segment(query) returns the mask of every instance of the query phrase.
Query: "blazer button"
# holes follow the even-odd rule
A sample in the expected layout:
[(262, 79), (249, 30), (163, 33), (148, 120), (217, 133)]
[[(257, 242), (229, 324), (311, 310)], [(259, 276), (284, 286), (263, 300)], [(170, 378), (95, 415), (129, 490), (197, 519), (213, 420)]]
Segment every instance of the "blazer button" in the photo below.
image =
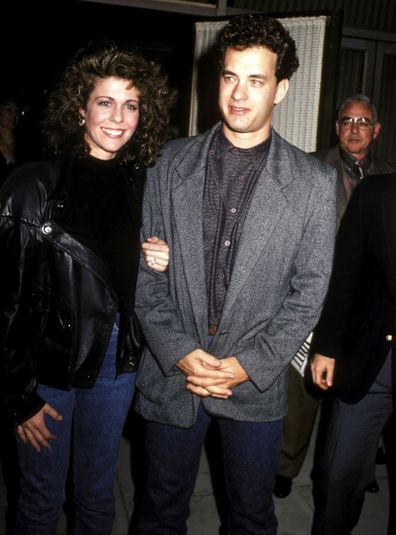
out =
[(393, 340), (393, 336), (390, 334), (389, 334), (385, 336), (385, 340), (388, 342), (392, 342)]

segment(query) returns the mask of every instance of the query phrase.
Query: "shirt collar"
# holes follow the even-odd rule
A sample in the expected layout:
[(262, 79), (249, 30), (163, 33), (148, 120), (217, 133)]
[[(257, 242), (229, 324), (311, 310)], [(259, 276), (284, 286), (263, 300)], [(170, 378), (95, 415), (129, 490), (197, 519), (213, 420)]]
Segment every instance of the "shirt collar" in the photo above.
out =
[(251, 157), (255, 163), (255, 164), (259, 164), (261, 161), (268, 153), (271, 142), (272, 136), (271, 134), (266, 140), (259, 144), (253, 147), (247, 149), (243, 148), (236, 147), (228, 140), (224, 134), (221, 129), (217, 133), (215, 144), (214, 157), (216, 160), (222, 158), (229, 152), (233, 150), (238, 151), (242, 157), (245, 155)]
[(340, 148), (340, 153), (342, 161), (344, 165), (349, 173), (353, 172), (354, 166), (359, 165), (362, 169), (363, 175), (366, 175), (368, 172), (372, 162), (372, 156), (370, 152), (366, 157), (361, 160), (357, 160), (350, 154)]

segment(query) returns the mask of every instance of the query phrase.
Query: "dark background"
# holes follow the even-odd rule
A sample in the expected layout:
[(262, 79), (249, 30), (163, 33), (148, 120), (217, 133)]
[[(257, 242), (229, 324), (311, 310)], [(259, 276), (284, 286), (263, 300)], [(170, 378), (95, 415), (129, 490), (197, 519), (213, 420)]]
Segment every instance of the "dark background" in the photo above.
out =
[(30, 104), (29, 112), (33, 120), (39, 119), (45, 103), (46, 94), (50, 91), (71, 57), (78, 49), (87, 45), (89, 41), (107, 39), (133, 43), (149, 58), (160, 62), (168, 74), (171, 86), (178, 89), (179, 96), (178, 103), (174, 110), (172, 120), (178, 135), (186, 135), (188, 127), (188, 109), (193, 50), (194, 23), (199, 17), (165, 12), (73, 0), (52, 0), (51, 4), (43, 5), (36, 1), (26, 5), (14, 1), (11, 6), (5, 7), (0, 14), (2, 21), (2, 30), (0, 38), (1, 76), (3, 88), (8, 87), (16, 88), (23, 99)]
[[(30, 124), (37, 124), (37, 119), (44, 105), (45, 96), (76, 50), (92, 40), (105, 39), (127, 40), (137, 45), (147, 57), (160, 61), (167, 72), (172, 86), (178, 89), (179, 98), (172, 115), (173, 135), (188, 135), (194, 32), (194, 22), (204, 18), (198, 16), (76, 0), (53, 0), (43, 3), (38, 0), (3, 0), (0, 10), (1, 30), (0, 35), (1, 87), (18, 86), (31, 105)], [(236, 0), (227, 2), (239, 9), (264, 9), (265, 5), (272, 13), (308, 11), (311, 7), (338, 10), (343, 7), (342, 45), (339, 51), (336, 73), (332, 80), (335, 85), (335, 98), (327, 91), (322, 100), (332, 120), (323, 119), (320, 132), (324, 132), (327, 146), (336, 142), (334, 123), (337, 106), (348, 96), (360, 91), (372, 97), (377, 107), (382, 124), (380, 142), (373, 147), (377, 157), (396, 163), (395, 99), (396, 45), (395, 33), (396, 11), (394, 0), (351, 0), (346, 3), (341, 0), (248, 0)], [(204, 119), (213, 122), (211, 110), (216, 106), (215, 88), (201, 76), (200, 83), (204, 84), (202, 112)], [(39, 134), (28, 134), (29, 139), (36, 139)], [(208, 128), (206, 122), (201, 129)]]

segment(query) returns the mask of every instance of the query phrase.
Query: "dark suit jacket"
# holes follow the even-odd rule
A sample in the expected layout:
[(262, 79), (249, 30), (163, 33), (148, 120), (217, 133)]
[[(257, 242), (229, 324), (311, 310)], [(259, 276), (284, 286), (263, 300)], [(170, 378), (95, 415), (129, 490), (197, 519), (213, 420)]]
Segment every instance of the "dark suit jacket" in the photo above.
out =
[(336, 358), (336, 364), (334, 382), (334, 393), (345, 402), (357, 402), (367, 393), (380, 370), (388, 353), (396, 339), (394, 320), (396, 291), (396, 174), (385, 175), (368, 177), (355, 189), (340, 226), (338, 233), (332, 278), (320, 320), (316, 328), (312, 346), (314, 351), (327, 356)]

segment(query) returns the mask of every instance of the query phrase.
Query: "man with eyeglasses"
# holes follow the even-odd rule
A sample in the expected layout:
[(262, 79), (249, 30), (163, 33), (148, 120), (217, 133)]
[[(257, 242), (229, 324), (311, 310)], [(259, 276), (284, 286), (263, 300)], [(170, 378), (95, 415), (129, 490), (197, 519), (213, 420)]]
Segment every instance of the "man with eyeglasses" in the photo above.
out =
[[(337, 227), (344, 213), (352, 192), (365, 176), (376, 174), (388, 174), (396, 171), (396, 167), (375, 157), (371, 150), (373, 142), (378, 136), (381, 128), (376, 109), (369, 98), (365, 95), (357, 94), (347, 99), (340, 105), (336, 125), (336, 132), (339, 138), (339, 144), (327, 150), (314, 153), (314, 155), (333, 166), (337, 171), (338, 178), (337, 187)], [(290, 366), (289, 373), (289, 385), (288, 396), (289, 404), (288, 413), (284, 419), (281, 455), (275, 480), (274, 495), (279, 498), (285, 498), (290, 494), (292, 487), (292, 480), (299, 474), (307, 453), (320, 401), (320, 397), (307, 391), (303, 378), (295, 366)], [(375, 493), (378, 488), (373, 476), (373, 481), (368, 485), (367, 490)]]
[(345, 100), (340, 106), (336, 123), (336, 130), (339, 140), (338, 145), (326, 151), (318, 151), (315, 155), (335, 167), (338, 173), (337, 204), (337, 218), (338, 224), (344, 213), (353, 190), (356, 186), (365, 176), (375, 174), (388, 174), (396, 171), (396, 167), (375, 157), (372, 152), (372, 144), (379, 135), (381, 127), (375, 106), (367, 96), (358, 94)]

